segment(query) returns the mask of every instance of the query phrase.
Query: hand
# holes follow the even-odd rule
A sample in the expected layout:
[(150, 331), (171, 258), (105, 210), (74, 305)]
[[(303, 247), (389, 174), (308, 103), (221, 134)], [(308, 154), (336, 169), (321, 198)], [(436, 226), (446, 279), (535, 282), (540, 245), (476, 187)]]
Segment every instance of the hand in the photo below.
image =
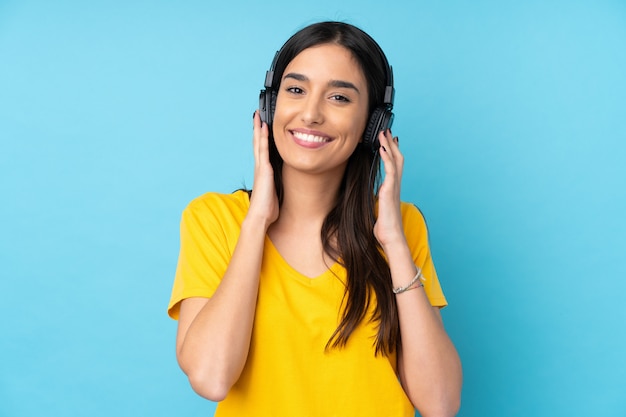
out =
[(252, 219), (267, 230), (270, 225), (277, 220), (279, 211), (279, 206), (275, 188), (273, 169), (269, 160), (269, 134), (268, 125), (261, 121), (258, 111), (255, 111), (253, 118), (253, 126), (254, 130), (253, 139), (253, 145), (255, 162), (253, 192), (252, 191), (250, 208), (246, 217)]
[(391, 132), (388, 128), (386, 131), (379, 133), (379, 140), (381, 146), (379, 150), (384, 166), (385, 178), (378, 192), (378, 215), (377, 220), (374, 226), (374, 235), (383, 248), (392, 244), (406, 242), (403, 227), (400, 206), (400, 190), (404, 159), (402, 154), (399, 149), (398, 138), (392, 136)]

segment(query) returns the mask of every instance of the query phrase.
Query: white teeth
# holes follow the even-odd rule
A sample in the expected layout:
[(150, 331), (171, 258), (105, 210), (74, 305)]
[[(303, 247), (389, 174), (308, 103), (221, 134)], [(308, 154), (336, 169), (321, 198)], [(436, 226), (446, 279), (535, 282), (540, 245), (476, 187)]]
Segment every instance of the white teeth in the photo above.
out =
[(293, 135), (297, 138), (304, 141), (309, 142), (326, 142), (329, 140), (328, 138), (312, 135), (300, 132), (292, 131)]

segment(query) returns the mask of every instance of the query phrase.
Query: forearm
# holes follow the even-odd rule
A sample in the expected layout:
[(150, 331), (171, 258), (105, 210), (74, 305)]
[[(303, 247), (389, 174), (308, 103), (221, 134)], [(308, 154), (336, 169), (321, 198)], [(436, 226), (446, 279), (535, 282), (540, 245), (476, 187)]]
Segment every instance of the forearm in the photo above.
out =
[(188, 376), (193, 387), (199, 394), (216, 401), (221, 400), (239, 377), (247, 359), (255, 313), (266, 228), (247, 219), (243, 224), (241, 232), (225, 275), (215, 293), (196, 314), (191, 313), (194, 317), (178, 347), (178, 358), (181, 368)]
[[(416, 288), (396, 295), (401, 337), (400, 353), (398, 357), (399, 372), (404, 389), (414, 405), (423, 416), (454, 416), (459, 409), (462, 380), (462, 373), (460, 360), (455, 348), (445, 330), (438, 310), (432, 307), (423, 288)], [(406, 241), (402, 241), (384, 249), (389, 261), (394, 289), (407, 285), (416, 274), (416, 268)]]

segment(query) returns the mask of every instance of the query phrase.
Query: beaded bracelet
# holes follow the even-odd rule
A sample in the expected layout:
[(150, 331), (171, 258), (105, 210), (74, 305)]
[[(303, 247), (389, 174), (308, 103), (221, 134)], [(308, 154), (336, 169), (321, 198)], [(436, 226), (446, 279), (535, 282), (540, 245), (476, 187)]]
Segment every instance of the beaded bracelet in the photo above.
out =
[[(423, 287), (423, 282), (425, 279), (422, 274), (421, 268), (417, 267), (417, 272), (414, 278), (411, 280), (409, 284), (403, 287), (394, 288), (392, 291), (396, 295), (407, 291), (411, 289), (413, 289)], [(418, 286), (412, 287), (418, 280), (420, 281)]]

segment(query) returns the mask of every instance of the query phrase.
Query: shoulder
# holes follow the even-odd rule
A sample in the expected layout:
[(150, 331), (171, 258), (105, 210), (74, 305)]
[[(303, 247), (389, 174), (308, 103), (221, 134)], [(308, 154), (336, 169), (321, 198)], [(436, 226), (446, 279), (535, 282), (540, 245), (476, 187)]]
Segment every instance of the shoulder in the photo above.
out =
[(234, 232), (238, 230), (240, 224), (246, 216), (249, 206), (249, 198), (247, 192), (243, 191), (237, 191), (229, 194), (210, 192), (202, 195), (192, 200), (183, 211), (182, 216), (182, 223), (188, 230), (221, 231), (218, 233), (223, 233), (227, 230)]
[(184, 212), (189, 214), (216, 213), (224, 211), (232, 212), (233, 211), (247, 211), (249, 204), (249, 198), (247, 192), (242, 190), (239, 190), (229, 194), (213, 192), (209, 192), (197, 197), (190, 202), (185, 209)]
[(422, 212), (415, 204), (408, 202), (401, 202), (401, 212), (404, 226), (413, 229), (417, 228), (426, 232), (426, 223), (425, 218)]
[(405, 235), (409, 244), (409, 246), (416, 250), (423, 247), (427, 247), (429, 241), (428, 230), (424, 215), (421, 211), (414, 203), (402, 202), (401, 207), (402, 218)]

